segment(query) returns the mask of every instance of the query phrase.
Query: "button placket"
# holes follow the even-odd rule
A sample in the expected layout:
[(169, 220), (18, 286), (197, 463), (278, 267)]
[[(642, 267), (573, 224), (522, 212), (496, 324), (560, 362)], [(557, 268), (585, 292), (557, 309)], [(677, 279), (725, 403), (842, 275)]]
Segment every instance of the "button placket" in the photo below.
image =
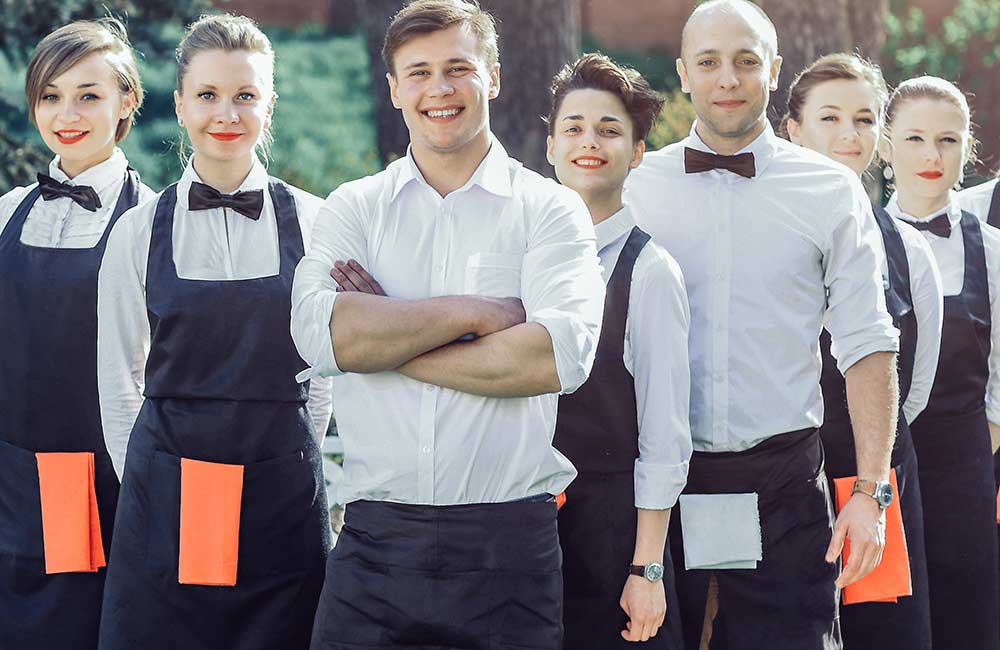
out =
[(712, 335), (712, 369), (713, 375), (712, 444), (715, 449), (725, 449), (728, 436), (729, 392), (728, 374), (729, 370), (729, 341), (731, 289), (732, 245), (731, 225), (733, 205), (733, 191), (731, 175), (724, 175), (718, 192), (719, 200), (715, 223), (715, 254), (713, 304), (714, 331)]

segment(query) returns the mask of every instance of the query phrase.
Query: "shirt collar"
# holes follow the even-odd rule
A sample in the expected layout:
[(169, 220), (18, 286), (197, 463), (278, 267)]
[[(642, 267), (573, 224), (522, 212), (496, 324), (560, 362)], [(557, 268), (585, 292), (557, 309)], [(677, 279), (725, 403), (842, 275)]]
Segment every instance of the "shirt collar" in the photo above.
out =
[(949, 191), (949, 202), (945, 207), (931, 215), (921, 218), (916, 217), (905, 212), (899, 207), (898, 200), (898, 194), (894, 192), (885, 207), (886, 211), (892, 216), (911, 223), (915, 222), (928, 221), (946, 213), (948, 214), (948, 220), (953, 228), (960, 223), (962, 210), (955, 191)]
[(626, 205), (618, 211), (603, 221), (594, 226), (597, 240), (597, 251), (601, 251), (627, 234), (634, 228), (636, 224), (629, 206)]
[[(476, 169), (466, 184), (454, 192), (463, 192), (475, 184), (493, 194), (503, 197), (512, 197), (512, 191), (510, 167), (510, 160), (506, 151), (497, 139), (491, 133), (490, 138), (490, 147), (485, 157)], [(412, 145), (408, 145), (405, 161), (400, 166), (394, 183), (391, 201), (394, 201), (403, 188), (413, 180), (429, 187), (418, 167), (412, 155)]]
[(90, 186), (99, 194), (123, 181), (125, 172), (128, 166), (128, 162), (123, 152), (117, 146), (108, 159), (86, 170), (71, 180), (60, 167), (60, 159), (58, 155), (49, 163), (49, 176), (58, 181), (77, 186)]
[[(760, 176), (773, 158), (777, 148), (777, 138), (769, 122), (765, 120), (763, 132), (735, 154), (748, 153), (754, 154), (755, 176)], [(684, 145), (698, 150), (720, 155), (701, 139), (696, 130), (698, 124), (697, 120), (692, 124), (688, 138), (684, 141)]]

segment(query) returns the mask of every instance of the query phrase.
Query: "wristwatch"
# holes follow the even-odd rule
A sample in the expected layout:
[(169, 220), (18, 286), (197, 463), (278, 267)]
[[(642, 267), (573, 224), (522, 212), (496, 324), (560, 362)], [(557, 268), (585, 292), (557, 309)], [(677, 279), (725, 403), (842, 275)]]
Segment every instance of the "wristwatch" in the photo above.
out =
[(895, 497), (891, 483), (887, 481), (876, 481), (857, 479), (853, 485), (851, 494), (857, 493), (861, 493), (874, 499), (878, 504), (882, 511), (891, 504)]
[(630, 565), (630, 569), (629, 574), (646, 578), (649, 581), (654, 583), (661, 580), (664, 574), (664, 566), (659, 563), (653, 562), (645, 565)]

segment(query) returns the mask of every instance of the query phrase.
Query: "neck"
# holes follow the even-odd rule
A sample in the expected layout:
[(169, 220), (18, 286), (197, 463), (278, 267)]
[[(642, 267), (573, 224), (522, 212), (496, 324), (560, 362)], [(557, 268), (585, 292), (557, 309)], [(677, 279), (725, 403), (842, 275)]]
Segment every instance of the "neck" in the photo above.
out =
[(59, 163), (59, 167), (68, 178), (72, 179), (92, 168), (108, 160), (114, 152), (114, 148), (110, 149), (112, 150), (99, 152), (89, 159), (71, 160), (60, 156)]
[(249, 174), (253, 166), (254, 158), (252, 153), (249, 157), (231, 161), (216, 161), (201, 157), (195, 154), (192, 164), (197, 175), (204, 183), (225, 194), (230, 194), (237, 190)]
[(737, 136), (726, 136), (710, 131), (699, 121), (696, 126), (696, 133), (703, 142), (719, 155), (731, 155), (735, 154), (755, 140), (765, 130), (766, 116), (762, 114), (757, 123), (745, 133)]
[(615, 190), (600, 195), (581, 193), (588, 208), (591, 215), (593, 224), (596, 225), (604, 221), (622, 209), (623, 205), (622, 198), (622, 188), (620, 187)]
[(490, 142), (488, 131), (484, 130), (482, 134), (459, 150), (451, 152), (441, 152), (413, 144), (412, 154), (418, 168), (428, 184), (443, 197), (465, 185), (489, 152)]
[(898, 194), (897, 201), (899, 208), (908, 215), (921, 219), (937, 214), (949, 204), (950, 200), (949, 194), (931, 197), (911, 197)]

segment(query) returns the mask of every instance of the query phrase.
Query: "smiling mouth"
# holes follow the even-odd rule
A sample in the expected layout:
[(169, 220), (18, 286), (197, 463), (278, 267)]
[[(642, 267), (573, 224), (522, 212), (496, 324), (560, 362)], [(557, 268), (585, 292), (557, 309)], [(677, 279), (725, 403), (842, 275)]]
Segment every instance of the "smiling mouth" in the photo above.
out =
[(219, 141), (232, 141), (242, 136), (242, 133), (209, 133), (210, 136)]
[(726, 109), (730, 109), (737, 108), (743, 106), (746, 102), (742, 100), (723, 100), (715, 102), (716, 106)]
[(450, 107), (452, 108), (424, 110), (420, 112), (426, 117), (434, 121), (448, 121), (455, 118), (460, 113), (464, 110), (464, 108), (458, 107)]
[(926, 171), (924, 172), (919, 172), (917, 175), (923, 178), (931, 180), (940, 179), (943, 175), (943, 173), (939, 171)]
[(837, 155), (843, 156), (847, 156), (856, 157), (861, 155), (861, 151), (834, 151), (833, 153)]
[(89, 131), (69, 130), (63, 130), (59, 131), (56, 131), (55, 134), (60, 143), (65, 144), (73, 144), (79, 142), (89, 134)]
[(602, 167), (607, 164), (607, 161), (595, 158), (580, 158), (570, 161), (576, 166), (588, 169), (594, 169)]

